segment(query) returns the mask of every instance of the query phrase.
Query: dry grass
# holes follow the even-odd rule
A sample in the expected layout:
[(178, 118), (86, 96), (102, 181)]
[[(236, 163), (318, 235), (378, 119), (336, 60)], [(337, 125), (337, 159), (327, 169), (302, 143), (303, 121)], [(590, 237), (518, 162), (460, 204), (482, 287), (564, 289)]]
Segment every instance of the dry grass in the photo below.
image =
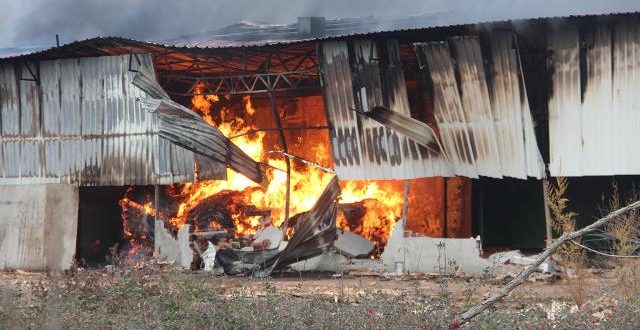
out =
[[(200, 272), (187, 272), (167, 266), (162, 268), (87, 270), (65, 274), (41, 275), (26, 279), (18, 274), (0, 274), (0, 325), (0, 329), (292, 329), (445, 329), (453, 316), (464, 309), (466, 297), (464, 279), (453, 277), (447, 279), (449, 284), (446, 292), (438, 292), (440, 284), (428, 279), (416, 279), (405, 281), (385, 281), (368, 278), (345, 281), (327, 276), (323, 279), (324, 287), (315, 286), (315, 280), (290, 278), (278, 279), (260, 279), (229, 277), (216, 277)], [(476, 318), (465, 329), (522, 329), (635, 328), (638, 319), (637, 304), (609, 299), (606, 294), (596, 294), (584, 305), (577, 307), (569, 299), (528, 293), (524, 290), (516, 296), (510, 297)], [(497, 287), (488, 280), (479, 293), (484, 296)], [(2, 277), (15, 279), (8, 288)], [(340, 284), (348, 294), (339, 298)], [(447, 295), (448, 303), (442, 304), (442, 295)], [(620, 313), (620, 317), (613, 317), (615, 313)]]

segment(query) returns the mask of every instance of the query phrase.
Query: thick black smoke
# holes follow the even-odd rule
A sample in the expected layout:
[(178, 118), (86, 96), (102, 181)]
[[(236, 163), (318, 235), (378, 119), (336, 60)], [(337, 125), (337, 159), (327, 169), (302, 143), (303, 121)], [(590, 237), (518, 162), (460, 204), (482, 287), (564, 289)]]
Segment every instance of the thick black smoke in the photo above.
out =
[(298, 16), (324, 16), (328, 18), (362, 17), (371, 16), (394, 18), (425, 15), (431, 23), (450, 24), (501, 19), (580, 14), (622, 12), (640, 10), (640, 1), (634, 0), (431, 0), (212, 0), (0, 0), (0, 48), (52, 45), (55, 41), (55, 33), (60, 34), (62, 43), (98, 36), (121, 36), (152, 40), (160, 40), (210, 31), (244, 20), (284, 24), (293, 23)]

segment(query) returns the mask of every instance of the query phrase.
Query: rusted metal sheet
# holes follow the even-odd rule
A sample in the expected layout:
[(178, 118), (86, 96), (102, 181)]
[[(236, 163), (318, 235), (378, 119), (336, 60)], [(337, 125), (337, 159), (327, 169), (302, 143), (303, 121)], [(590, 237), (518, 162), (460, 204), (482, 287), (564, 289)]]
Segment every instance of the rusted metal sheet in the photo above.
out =
[[(182, 148), (161, 142), (158, 131), (158, 122), (156, 118), (142, 109), (138, 100), (146, 95), (131, 83), (137, 67), (142, 64), (152, 65), (151, 55), (124, 55), (21, 63), (4, 63), (0, 68), (1, 113), (0, 122), (0, 184), (67, 183), (86, 185), (165, 184), (194, 181), (194, 154)], [(222, 162), (216, 169), (210, 169), (200, 177), (225, 178), (225, 166)]]
[(411, 140), (396, 131), (354, 111), (367, 112), (383, 105), (392, 111), (410, 117), (403, 74), (399, 59), (397, 42), (392, 40), (377, 44), (370, 40), (359, 40), (347, 43), (342, 41), (324, 42), (319, 45), (319, 61), (325, 104), (330, 130), (336, 172), (341, 179), (401, 179), (434, 176), (448, 176), (452, 174), (442, 156)]
[(633, 145), (640, 137), (638, 129), (640, 125), (640, 103), (638, 93), (640, 86), (640, 23), (638, 18), (631, 17), (612, 24), (600, 23), (582, 30), (569, 26), (559, 26), (551, 31), (549, 46), (552, 54), (553, 72), (553, 94), (549, 102), (549, 129), (551, 149), (550, 173), (555, 176), (614, 175), (633, 175), (640, 174), (640, 159), (633, 150)]

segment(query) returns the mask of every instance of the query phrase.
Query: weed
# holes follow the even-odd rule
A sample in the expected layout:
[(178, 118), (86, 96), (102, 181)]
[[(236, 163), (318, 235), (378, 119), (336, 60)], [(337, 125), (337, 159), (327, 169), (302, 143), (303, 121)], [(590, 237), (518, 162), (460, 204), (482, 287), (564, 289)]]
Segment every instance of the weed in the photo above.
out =
[[(584, 250), (580, 247), (574, 244), (564, 244), (558, 248), (556, 255), (567, 280), (573, 301), (578, 305), (582, 305), (587, 300), (586, 289), (584, 283), (584, 274), (586, 270), (586, 255)], [(551, 212), (553, 220), (553, 230), (558, 235), (575, 231), (577, 213), (568, 210), (568, 205), (569, 201), (565, 194), (568, 187), (568, 182), (566, 178), (557, 177), (555, 185), (550, 184), (547, 199), (547, 203)]]

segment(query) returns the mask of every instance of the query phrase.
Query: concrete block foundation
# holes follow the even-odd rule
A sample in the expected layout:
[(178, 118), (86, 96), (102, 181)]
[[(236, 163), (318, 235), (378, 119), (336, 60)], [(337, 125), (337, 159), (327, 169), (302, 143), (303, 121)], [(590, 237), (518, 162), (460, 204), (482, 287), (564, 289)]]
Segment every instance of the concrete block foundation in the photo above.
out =
[(74, 185), (64, 184), (42, 184), (40, 185), (8, 185), (0, 186), (0, 269), (49, 270), (67, 270), (73, 265), (76, 245), (79, 198), (78, 188)]

